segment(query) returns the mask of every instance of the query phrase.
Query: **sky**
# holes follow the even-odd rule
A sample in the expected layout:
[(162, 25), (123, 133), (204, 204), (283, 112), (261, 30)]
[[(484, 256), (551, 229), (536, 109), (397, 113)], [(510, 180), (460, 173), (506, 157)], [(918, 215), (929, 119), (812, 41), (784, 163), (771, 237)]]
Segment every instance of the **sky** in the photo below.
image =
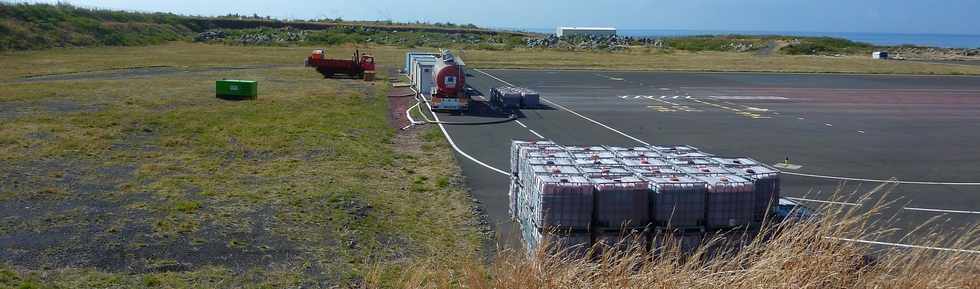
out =
[(980, 0), (892, 0), (662, 0), (637, 1), (525, 0), (460, 0), (454, 1), (432, 0), (344, 0), (336, 1), (288, 0), (268, 1), (246, 0), (179, 0), (157, 1), (135, 0), (70, 0), (66, 2), (81, 6), (196, 15), (256, 14), (288, 19), (341, 18), (349, 20), (377, 20), (470, 23), (483, 27), (502, 28), (552, 28), (560, 26), (607, 26), (622, 29), (673, 29), (742, 31), (856, 32), (897, 33), (980, 34)]

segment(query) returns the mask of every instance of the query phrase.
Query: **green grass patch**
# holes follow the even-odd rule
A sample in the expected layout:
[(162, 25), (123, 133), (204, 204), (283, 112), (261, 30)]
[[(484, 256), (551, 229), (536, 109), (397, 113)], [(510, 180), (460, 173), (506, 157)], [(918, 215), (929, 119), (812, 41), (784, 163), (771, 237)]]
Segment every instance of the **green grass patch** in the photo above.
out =
[[(459, 176), (454, 160), (437, 135), (425, 130), (398, 136), (388, 123), (385, 84), (323, 78), (310, 69), (299, 67), (275, 67), (240, 70), (188, 72), (117, 80), (80, 80), (13, 84), (0, 87), (2, 105), (29, 105), (38, 108), (7, 115), (0, 133), (0, 159), (5, 165), (2, 174), (28, 170), (34, 178), (24, 182), (30, 185), (2, 195), (5, 202), (27, 202), (42, 208), (56, 208), (55, 204), (98, 204), (99, 212), (86, 205), (67, 212), (54, 211), (37, 214), (0, 215), (0, 233), (62, 232), (63, 236), (43, 251), (31, 251), (30, 262), (0, 266), (9, 273), (0, 287), (17, 287), (32, 281), (47, 288), (138, 287), (181, 288), (275, 288), (331, 284), (343, 287), (368, 281), (385, 284), (403, 268), (417, 262), (450, 263), (475, 256), (481, 241), (476, 228), (470, 225), (473, 211), (464, 190), (436, 176)], [(117, 64), (129, 61), (166, 61), (205, 67), (212, 65), (243, 65), (208, 55), (256, 52), (245, 62), (263, 59), (285, 63), (304, 58), (308, 48), (261, 48), (179, 44), (159, 47), (51, 50), (0, 56), (18, 68), (4, 67), (0, 78), (9, 79), (18, 75), (43, 73), (47, 69), (30, 63), (65, 60), (67, 70), (86, 69), (82, 54), (96, 67), (104, 59)], [(254, 101), (226, 101), (213, 97), (214, 80), (223, 78), (259, 80), (259, 98)], [(95, 263), (68, 266), (44, 255), (68, 251), (98, 255), (135, 271), (111, 270)], [(47, 185), (69, 177), (80, 180), (83, 185)], [(157, 52), (171, 53), (167, 60), (142, 58)], [(82, 236), (96, 241), (73, 242)], [(383, 58), (402, 52), (392, 49)]]
[(803, 38), (798, 40), (799, 43), (791, 44), (782, 48), (781, 52), (792, 55), (820, 55), (843, 54), (857, 54), (866, 56), (870, 54), (874, 47), (873, 45), (839, 38), (823, 37), (815, 38)]
[[(117, 46), (138, 46), (158, 44), (173, 41), (189, 41), (196, 38), (199, 33), (211, 29), (221, 30), (227, 37), (208, 41), (232, 44), (265, 45), (328, 45), (368, 43), (406, 47), (427, 46), (459, 46), (474, 47), (481, 43), (506, 44), (522, 44), (524, 35), (520, 34), (484, 30), (470, 24), (464, 25), (449, 23), (394, 23), (390, 21), (344, 21), (340, 19), (323, 19), (308, 21), (285, 21), (256, 15), (246, 16), (234, 14), (218, 17), (187, 16), (168, 13), (148, 13), (102, 9), (83, 8), (64, 3), (50, 4), (8, 3), (0, 2), (0, 51), (34, 50), (61, 47)], [(280, 28), (291, 27), (287, 31)]]
[(675, 49), (694, 52), (707, 51), (748, 51), (757, 50), (766, 46), (767, 40), (759, 37), (749, 37), (734, 35), (729, 35), (725, 36), (701, 36), (681, 37), (667, 38), (664, 42), (666, 46)]

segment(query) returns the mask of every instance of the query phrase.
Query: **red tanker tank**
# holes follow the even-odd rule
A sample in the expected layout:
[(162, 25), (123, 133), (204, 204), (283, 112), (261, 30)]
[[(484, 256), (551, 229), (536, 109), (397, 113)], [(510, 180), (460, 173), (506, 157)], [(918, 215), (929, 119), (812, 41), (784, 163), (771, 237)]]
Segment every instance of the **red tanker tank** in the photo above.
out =
[(437, 81), (438, 94), (449, 96), (454, 96), (463, 91), (465, 84), (465, 76), (459, 68), (459, 67), (453, 64), (448, 64), (438, 60), (435, 69), (435, 78)]
[(436, 83), (431, 95), (435, 106), (434, 109), (447, 110), (464, 110), (468, 109), (469, 99), (465, 92), (465, 67), (463, 62), (445, 49), (437, 60), (433, 68), (433, 77)]

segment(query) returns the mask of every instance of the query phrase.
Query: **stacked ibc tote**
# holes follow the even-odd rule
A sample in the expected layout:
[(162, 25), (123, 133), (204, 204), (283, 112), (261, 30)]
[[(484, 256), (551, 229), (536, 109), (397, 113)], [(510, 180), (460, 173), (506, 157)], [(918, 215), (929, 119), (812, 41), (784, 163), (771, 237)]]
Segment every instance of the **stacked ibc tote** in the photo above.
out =
[(512, 180), (509, 195), (511, 216), (518, 221), (528, 250), (533, 252), (543, 241), (558, 245), (574, 253), (584, 253), (596, 243), (611, 246), (639, 246), (657, 250), (661, 245), (657, 237), (670, 235), (681, 241), (681, 250), (695, 249), (704, 234), (739, 228), (756, 229), (769, 216), (779, 199), (779, 171), (749, 158), (731, 158), (717, 157), (689, 146), (614, 147), (604, 146), (562, 146), (550, 141), (512, 141), (511, 162)]
[(540, 94), (533, 90), (521, 87), (504, 86), (491, 89), (491, 103), (499, 108), (536, 108), (540, 107)]

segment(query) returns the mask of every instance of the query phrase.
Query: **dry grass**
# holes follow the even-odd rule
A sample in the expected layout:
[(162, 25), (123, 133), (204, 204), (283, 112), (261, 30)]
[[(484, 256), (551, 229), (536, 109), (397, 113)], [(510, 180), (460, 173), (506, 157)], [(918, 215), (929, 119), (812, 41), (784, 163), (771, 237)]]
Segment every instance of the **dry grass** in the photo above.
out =
[[(861, 56), (828, 57), (824, 56), (793, 56), (785, 55), (759, 56), (749, 53), (719, 52), (666, 52), (658, 50), (634, 50), (627, 52), (583, 52), (531, 49), (517, 49), (508, 51), (468, 50), (461, 53), (469, 66), (483, 68), (507, 68), (678, 71), (735, 71), (758, 72), (905, 74), (980, 75), (980, 66), (900, 61), (877, 61)], [(0, 54), (0, 81), (35, 75), (44, 75), (126, 68), (162, 66), (189, 69), (236, 66), (301, 66), (303, 58), (316, 47), (247, 47), (174, 42), (164, 45), (140, 47), (70, 48)], [(330, 56), (347, 58), (356, 49), (374, 54), (380, 64), (401, 67), (407, 49), (394, 47), (345, 45), (327, 48)], [(437, 48), (418, 48), (417, 50), (437, 51)]]
[[(780, 224), (769, 228), (757, 238), (740, 239), (737, 232), (732, 236), (717, 236), (691, 255), (681, 254), (675, 243), (668, 241), (656, 257), (642, 248), (596, 253), (605, 248), (592, 248), (592, 259), (574, 258), (556, 250), (539, 250), (531, 257), (516, 251), (502, 252), (488, 268), (477, 265), (464, 266), (451, 272), (420, 269), (405, 277), (404, 282), (406, 288), (719, 288), (980, 288), (980, 255), (960, 252), (891, 248), (874, 251), (865, 245), (839, 241), (833, 238), (875, 239), (895, 232), (873, 229), (880, 226), (874, 222), (889, 204), (877, 203), (870, 212), (840, 206), (823, 208), (825, 214), (813, 221), (796, 224)], [(980, 249), (977, 226), (956, 237), (939, 234), (923, 234), (927, 245), (951, 242), (955, 248)], [(737, 242), (749, 242), (742, 250), (733, 250)], [(871, 193), (879, 194), (891, 185), (882, 185)]]
[(529, 49), (508, 51), (486, 51), (478, 50), (466, 51), (464, 58), (470, 66), (485, 68), (577, 69), (596, 70), (712, 71), (725, 72), (782, 72), (805, 73), (860, 73), (883, 74), (936, 74), (973, 75), (980, 74), (980, 66), (945, 65), (917, 62), (893, 61), (880, 61), (861, 56), (844, 56), (840, 57), (775, 55), (771, 56), (758, 56), (751, 53), (719, 52), (667, 52), (656, 50), (635, 50), (627, 52), (586, 52)]
[[(442, 139), (427, 137), (424, 130), (402, 135), (389, 126), (385, 81), (369, 84), (358, 80), (326, 79), (301, 64), (309, 48), (257, 48), (175, 44), (150, 47), (51, 50), (3, 56), (0, 78), (13, 79), (26, 75), (103, 69), (120, 65), (187, 65), (192, 71), (154, 75), (131, 75), (119, 79), (85, 78), (37, 82), (11, 82), (0, 85), (0, 226), (0, 288), (326, 288), (362, 285), (367, 272), (376, 271), (383, 285), (415, 262), (449, 263), (474, 257), (483, 241), (452, 156)], [(253, 101), (228, 101), (214, 98), (214, 80), (225, 78), (258, 80), (259, 98)], [(193, 71), (198, 68), (250, 65), (264, 62), (292, 65), (239, 70)], [(56, 63), (58, 68), (31, 64)]]
[[(672, 263), (663, 258), (635, 274), (615, 273), (612, 266), (550, 257), (529, 262), (513, 252), (503, 252), (489, 268), (478, 261), (480, 236), (450, 151), (435, 129), (408, 136), (395, 134), (386, 122), (387, 104), (380, 89), (371, 90), (344, 80), (325, 80), (299, 65), (313, 47), (244, 47), (175, 43), (161, 46), (46, 50), (0, 54), (0, 164), (4, 164), (0, 181), (0, 200), (9, 205), (0, 217), (0, 236), (26, 236), (1, 252), (31, 258), (0, 261), (0, 287), (53, 288), (164, 288), (321, 287), (367, 283), (387, 287), (404, 279), (430, 287), (512, 288), (572, 286), (592, 287), (645, 284), (688, 284), (676, 280), (709, 280), (715, 283), (689, 283), (691, 288), (743, 282), (775, 280), (808, 268), (860, 255), (864, 247), (817, 238), (833, 228), (829, 236), (858, 236), (865, 234), (831, 226), (790, 228), (803, 247), (782, 246), (780, 242), (762, 242), (723, 263)], [(470, 65), (491, 67), (496, 63), (522, 63), (521, 58), (535, 59), (528, 64), (562, 68), (583, 67), (609, 54), (616, 60), (604, 68), (656, 69), (655, 60), (676, 55), (639, 56), (633, 65), (617, 54), (546, 52), (467, 52)], [(958, 280), (961, 271), (977, 275), (976, 257), (913, 251), (877, 270), (853, 278), (879, 278), (878, 285), (894, 274)], [(192, 72), (118, 79), (90, 79), (25, 83), (15, 81), (24, 76), (92, 71), (141, 66), (172, 66)], [(213, 80), (228, 77), (260, 80), (260, 99), (253, 102), (228, 102), (213, 98)], [(133, 264), (156, 271), (109, 270), (84, 258), (44, 259), (37, 256), (67, 256), (62, 252), (126, 252), (107, 260), (119, 265)], [(400, 66), (404, 50), (387, 47), (371, 47), (381, 64)], [(58, 244), (36, 249), (28, 247), (39, 233), (57, 236)], [(246, 70), (193, 72), (196, 68), (252, 66), (270, 66)], [(357, 46), (330, 47), (331, 56), (349, 55)], [(269, 252), (273, 259), (239, 257), (245, 252)], [(754, 264), (750, 275), (718, 273), (744, 269), (740, 264)], [(609, 262), (636, 262), (635, 257), (611, 258)], [(220, 260), (237, 256), (243, 265)], [(431, 178), (433, 170), (452, 179)], [(976, 248), (976, 240), (969, 240), (962, 248)], [(92, 204), (63, 209), (63, 204)], [(753, 59), (746, 55), (712, 56)], [(821, 275), (835, 268), (815, 268)], [(27, 205), (36, 213), (23, 213)], [(227, 249), (224, 253), (206, 248)]]

